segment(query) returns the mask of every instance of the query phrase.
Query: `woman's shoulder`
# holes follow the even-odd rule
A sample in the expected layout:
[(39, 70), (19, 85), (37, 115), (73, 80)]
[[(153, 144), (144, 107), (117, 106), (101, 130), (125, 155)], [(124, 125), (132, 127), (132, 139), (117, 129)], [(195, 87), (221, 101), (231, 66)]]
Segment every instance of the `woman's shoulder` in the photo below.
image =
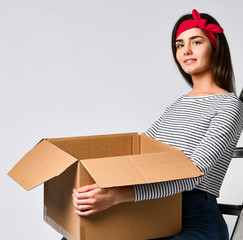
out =
[(237, 97), (236, 93), (232, 92), (227, 92), (223, 93), (218, 93), (207, 95), (194, 96), (186, 94), (182, 95), (175, 100), (172, 104), (170, 104), (168, 108), (179, 106), (183, 105), (183, 106), (191, 103), (195, 108), (196, 105), (200, 105), (202, 104), (206, 106), (213, 105), (214, 105), (216, 109), (220, 109), (225, 108), (229, 109), (232, 108), (236, 108), (240, 111), (243, 111), (243, 104), (241, 100)]
[(243, 106), (243, 104), (241, 100), (240, 100), (236, 94), (237, 93), (231, 92), (233, 93), (222, 94), (222, 98), (221, 103), (224, 104), (231, 105), (229, 104), (233, 105), (236, 105)]
[(239, 116), (240, 114), (242, 117), (243, 113), (243, 104), (241, 100), (239, 99), (235, 93), (229, 93), (227, 94), (223, 94), (223, 95), (218, 105), (218, 110), (223, 111), (230, 114), (231, 115), (235, 114), (234, 113)]

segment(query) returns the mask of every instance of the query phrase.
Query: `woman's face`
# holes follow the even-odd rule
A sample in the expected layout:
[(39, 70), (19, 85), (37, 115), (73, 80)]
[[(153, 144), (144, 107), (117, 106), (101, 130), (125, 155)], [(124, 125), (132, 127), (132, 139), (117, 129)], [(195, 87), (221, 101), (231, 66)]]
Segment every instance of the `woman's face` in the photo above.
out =
[(213, 48), (211, 42), (204, 32), (199, 28), (193, 28), (188, 30), (181, 33), (178, 37), (176, 41), (176, 57), (181, 66), (186, 73), (192, 76), (200, 75), (211, 72), (211, 65), (213, 52)]

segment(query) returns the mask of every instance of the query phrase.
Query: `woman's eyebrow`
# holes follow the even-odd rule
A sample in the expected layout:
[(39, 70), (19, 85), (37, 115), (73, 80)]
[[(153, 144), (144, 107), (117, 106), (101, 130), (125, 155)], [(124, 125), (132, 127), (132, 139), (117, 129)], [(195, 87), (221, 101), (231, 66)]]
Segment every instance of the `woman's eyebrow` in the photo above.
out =
[[(198, 38), (203, 38), (203, 37), (199, 35), (197, 36), (192, 36), (188, 39), (192, 40)], [(177, 39), (176, 42), (183, 42), (185, 40), (181, 39)]]
[(193, 37), (188, 38), (192, 40), (196, 38), (204, 38), (201, 36), (191, 36)]

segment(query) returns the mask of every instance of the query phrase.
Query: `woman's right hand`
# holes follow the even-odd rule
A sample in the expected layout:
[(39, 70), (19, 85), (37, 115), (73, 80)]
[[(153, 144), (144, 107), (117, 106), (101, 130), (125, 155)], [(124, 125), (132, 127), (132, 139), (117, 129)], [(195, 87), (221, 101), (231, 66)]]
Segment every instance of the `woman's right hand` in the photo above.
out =
[(99, 212), (111, 207), (112, 206), (119, 204), (123, 202), (129, 202), (134, 201), (135, 198), (133, 186), (123, 187), (118, 187), (101, 189), (97, 184), (93, 184), (91, 185), (87, 185), (83, 187), (77, 189), (73, 189), (73, 193), (72, 195), (73, 199), (73, 203), (76, 208), (74, 212), (80, 216), (88, 216)]

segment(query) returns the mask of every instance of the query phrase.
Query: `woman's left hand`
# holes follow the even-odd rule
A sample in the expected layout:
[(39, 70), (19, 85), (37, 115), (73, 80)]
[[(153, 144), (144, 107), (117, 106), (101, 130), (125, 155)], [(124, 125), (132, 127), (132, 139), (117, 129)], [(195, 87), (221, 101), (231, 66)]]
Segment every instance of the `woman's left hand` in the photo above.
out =
[(106, 209), (114, 205), (116, 205), (122, 202), (125, 202), (134, 201), (134, 192), (133, 187), (119, 187), (109, 188), (103, 189), (99, 188), (97, 184), (91, 184), (93, 185), (88, 185), (77, 189), (73, 189), (73, 203), (76, 208), (74, 212), (80, 216), (88, 216), (92, 214), (97, 213)]

